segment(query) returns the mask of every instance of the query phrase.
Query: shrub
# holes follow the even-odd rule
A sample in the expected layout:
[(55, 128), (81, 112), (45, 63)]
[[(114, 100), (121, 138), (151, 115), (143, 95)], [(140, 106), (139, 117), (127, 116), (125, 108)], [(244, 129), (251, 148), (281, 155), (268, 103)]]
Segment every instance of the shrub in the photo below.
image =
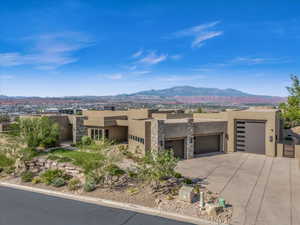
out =
[(185, 184), (189, 185), (193, 183), (191, 179), (187, 178), (185, 178), (184, 181)]
[(51, 186), (57, 187), (61, 187), (65, 185), (66, 183), (64, 178), (60, 177), (55, 177), (57, 178), (54, 178), (51, 184), (53, 185)]
[(68, 190), (73, 191), (77, 190), (81, 188), (81, 181), (79, 179), (75, 178), (74, 178), (70, 180), (68, 184)]
[(30, 171), (26, 171), (21, 174), (21, 178), (22, 182), (31, 182), (34, 177), (34, 174)]
[(161, 180), (169, 177), (173, 177), (175, 174), (175, 168), (177, 164), (178, 160), (174, 155), (172, 151), (166, 150), (160, 152), (156, 151), (152, 151), (151, 153), (146, 155), (143, 159), (142, 163), (138, 166), (138, 173), (140, 177), (141, 178), (147, 181), (154, 182), (156, 187), (158, 187), (160, 183)]
[(112, 165), (108, 166), (107, 170), (109, 175), (112, 176), (120, 176), (125, 174), (125, 171), (121, 169), (116, 165), (114, 164), (110, 164)]
[(87, 192), (91, 192), (95, 190), (96, 188), (96, 183), (95, 179), (91, 177), (87, 177), (85, 183), (83, 187), (84, 187), (84, 191)]
[(34, 177), (31, 182), (33, 183), (31, 184), (37, 184), (42, 182), (42, 179), (39, 177)]
[(15, 160), (6, 156), (5, 154), (1, 153), (0, 154), (0, 166), (1, 168), (13, 166), (13, 165), (15, 162)]
[(44, 172), (41, 176), (41, 178), (42, 182), (48, 185), (52, 184), (55, 179), (58, 178), (62, 177), (63, 175), (63, 171), (57, 169), (55, 170), (48, 170)]
[(91, 145), (92, 144), (92, 140), (91, 137), (87, 136), (83, 136), (81, 139), (81, 144), (84, 145)]
[(11, 174), (14, 173), (16, 168), (12, 166), (8, 167), (3, 168), (3, 172), (7, 174)]
[(182, 178), (182, 174), (181, 174), (177, 172), (174, 174), (174, 177), (178, 179)]

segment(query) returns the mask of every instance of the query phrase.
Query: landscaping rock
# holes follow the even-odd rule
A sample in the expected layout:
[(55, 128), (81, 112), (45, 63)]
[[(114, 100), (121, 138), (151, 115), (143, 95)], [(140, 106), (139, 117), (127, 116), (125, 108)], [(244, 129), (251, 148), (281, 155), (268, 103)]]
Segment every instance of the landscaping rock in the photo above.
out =
[(207, 204), (206, 207), (206, 211), (208, 215), (208, 216), (212, 216), (215, 217), (219, 215), (219, 212), (220, 214), (223, 210), (223, 208), (216, 204)]
[(192, 186), (187, 186), (185, 185), (180, 188), (179, 193), (178, 199), (186, 202), (192, 203), (193, 199), (195, 195), (194, 191)]

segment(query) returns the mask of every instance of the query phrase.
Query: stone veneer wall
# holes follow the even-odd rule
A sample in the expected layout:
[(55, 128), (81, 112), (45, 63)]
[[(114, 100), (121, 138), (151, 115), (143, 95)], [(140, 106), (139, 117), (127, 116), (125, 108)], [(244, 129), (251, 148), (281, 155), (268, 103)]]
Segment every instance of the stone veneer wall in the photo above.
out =
[(84, 120), (87, 118), (83, 116), (77, 116), (73, 118), (73, 143), (75, 144), (81, 141), (81, 138), (86, 135), (87, 135), (87, 130), (85, 126), (84, 125)]
[(184, 155), (185, 159), (190, 159), (194, 157), (194, 132), (193, 119), (188, 119), (187, 126), (187, 136), (185, 140), (185, 144), (186, 144), (185, 148), (185, 152)]
[(164, 129), (164, 121), (162, 120), (152, 120), (151, 123), (151, 149), (153, 150), (157, 150), (159, 151), (164, 149), (165, 145), (165, 138)]

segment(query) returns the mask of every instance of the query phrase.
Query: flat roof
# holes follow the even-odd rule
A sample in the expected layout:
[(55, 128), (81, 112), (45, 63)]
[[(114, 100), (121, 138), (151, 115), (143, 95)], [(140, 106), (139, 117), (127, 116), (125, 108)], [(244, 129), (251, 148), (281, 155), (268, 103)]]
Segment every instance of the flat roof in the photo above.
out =
[[(198, 118), (194, 119), (193, 118), (193, 123), (209, 122), (227, 122), (226, 120), (222, 119), (208, 119), (210, 118), (206, 119), (207, 118), (203, 119), (201, 118), (197, 119)], [(187, 123), (189, 119), (185, 118), (181, 119), (168, 119), (164, 120), (166, 124), (167, 123)]]

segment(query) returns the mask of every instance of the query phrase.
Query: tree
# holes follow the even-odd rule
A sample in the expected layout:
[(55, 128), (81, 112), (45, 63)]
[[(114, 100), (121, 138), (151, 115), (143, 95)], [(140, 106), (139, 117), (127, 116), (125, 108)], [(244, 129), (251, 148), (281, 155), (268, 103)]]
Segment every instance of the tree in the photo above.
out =
[(10, 122), (10, 117), (6, 114), (0, 114), (0, 123), (5, 122)]
[(290, 94), (290, 96), (288, 96), (287, 102), (279, 104), (279, 108), (280, 108), (282, 112), (281, 114), (285, 121), (287, 127), (292, 127), (297, 126), (300, 122), (300, 83), (298, 77), (295, 75), (291, 75), (292, 84), (291, 87), (287, 87), (287, 89)]
[(36, 118), (28, 118), (20, 119), (19, 125), (20, 127), (20, 134), (25, 140), (28, 146), (33, 148), (38, 147), (51, 147), (56, 145), (59, 138), (59, 125), (50, 120), (48, 117), (40, 117)]
[(198, 109), (197, 107), (196, 113), (203, 113), (203, 110), (200, 106)]

